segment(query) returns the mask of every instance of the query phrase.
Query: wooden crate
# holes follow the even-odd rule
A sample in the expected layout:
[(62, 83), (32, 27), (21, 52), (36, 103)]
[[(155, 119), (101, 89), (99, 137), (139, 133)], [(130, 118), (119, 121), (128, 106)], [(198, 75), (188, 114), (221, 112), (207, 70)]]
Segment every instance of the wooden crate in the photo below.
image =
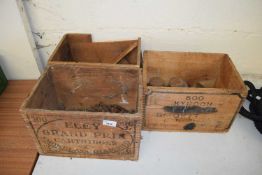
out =
[(141, 55), (140, 46), (141, 48), (141, 39), (139, 38), (136, 40), (112, 41), (102, 42), (92, 42), (91, 34), (65, 34), (57, 46), (50, 58), (48, 63), (51, 64), (68, 62), (69, 63), (78, 63), (95, 64), (123, 64), (138, 67), (140, 67)]
[[(141, 68), (131, 67), (105, 66), (69, 65), (56, 64), (50, 66), (41, 77), (31, 93), (22, 105), (21, 110), (23, 117), (35, 140), (39, 154), (62, 156), (77, 157), (84, 157), (110, 159), (137, 160), (138, 156), (141, 136), (142, 118), (142, 97), (143, 93), (141, 73)], [(108, 105), (117, 105), (126, 109), (128, 112), (119, 113), (107, 112), (91, 112), (94, 106), (102, 103)]]
[[(205, 53), (177, 52), (159, 51), (144, 51), (144, 58), (143, 81), (145, 97), (145, 109), (144, 128), (148, 130), (171, 131), (175, 130), (182, 131), (220, 132), (227, 131), (230, 127), (241, 106), (243, 101), (247, 94), (247, 91), (240, 76), (232, 62), (227, 54)], [(190, 87), (168, 87), (168, 82), (173, 77), (180, 78), (188, 83)], [(155, 77), (162, 78), (163, 86), (152, 86), (148, 83)], [(212, 85), (206, 86), (206, 88), (192, 87), (197, 81), (213, 82)]]

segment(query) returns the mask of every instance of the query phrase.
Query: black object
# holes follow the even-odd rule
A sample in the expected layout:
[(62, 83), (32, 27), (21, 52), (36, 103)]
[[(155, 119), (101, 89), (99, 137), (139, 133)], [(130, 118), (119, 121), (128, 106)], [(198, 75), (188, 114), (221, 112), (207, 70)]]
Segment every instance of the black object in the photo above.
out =
[(247, 85), (249, 89), (248, 92), (247, 100), (250, 100), (249, 111), (243, 107), (242, 106), (239, 113), (249, 119), (254, 121), (255, 126), (262, 135), (262, 86), (260, 89), (256, 89), (254, 85), (249, 81), (244, 81), (245, 85)]
[(194, 123), (189, 123), (184, 126), (184, 130), (193, 130), (196, 126), (196, 124)]
[(2, 70), (0, 65), (0, 96), (6, 87), (8, 83), (8, 82), (3, 71)]

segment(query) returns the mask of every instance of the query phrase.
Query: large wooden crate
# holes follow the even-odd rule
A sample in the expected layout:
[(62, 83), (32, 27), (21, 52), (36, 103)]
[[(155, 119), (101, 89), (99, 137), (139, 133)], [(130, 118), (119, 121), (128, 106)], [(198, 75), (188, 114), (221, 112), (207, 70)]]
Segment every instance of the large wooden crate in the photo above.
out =
[[(227, 54), (203, 53), (177, 52), (159, 51), (144, 51), (144, 60), (143, 79), (145, 98), (145, 109), (144, 128), (147, 130), (172, 131), (174, 130), (183, 131), (220, 132), (227, 131), (230, 127), (243, 101), (247, 94), (247, 91), (240, 76), (232, 62)], [(188, 87), (168, 87), (167, 83), (174, 77), (185, 80), (189, 85)], [(163, 86), (153, 86), (149, 83), (153, 77), (161, 78), (164, 83)], [(206, 86), (206, 88), (192, 87), (199, 80), (209, 82), (213, 81), (212, 85)]]
[(141, 44), (141, 39), (139, 38), (136, 40), (112, 41), (100, 42), (92, 42), (91, 34), (65, 34), (50, 57), (48, 64), (63, 63), (83, 63), (91, 65), (96, 64), (123, 64), (138, 67), (140, 67), (141, 55), (141, 50), (140, 52)]
[[(140, 68), (132, 67), (104, 66), (70, 65), (55, 64), (50, 66), (41, 77), (31, 93), (22, 105), (21, 109), (24, 119), (34, 138), (40, 154), (61, 156), (78, 157), (102, 158), (109, 159), (136, 160), (138, 159), (139, 148), (141, 136), (142, 118), (142, 96), (143, 92), (141, 74)], [(116, 105), (128, 111), (122, 111), (98, 112), (99, 111), (92, 112), (96, 105), (101, 103), (105, 105)]]

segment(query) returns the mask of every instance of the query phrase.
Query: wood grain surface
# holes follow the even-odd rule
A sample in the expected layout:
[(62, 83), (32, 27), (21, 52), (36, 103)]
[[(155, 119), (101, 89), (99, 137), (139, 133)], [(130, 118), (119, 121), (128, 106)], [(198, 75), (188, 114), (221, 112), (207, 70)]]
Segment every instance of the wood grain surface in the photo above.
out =
[(48, 62), (49, 64), (62, 63), (72, 63), (77, 62), (89, 64), (97, 63), (108, 64), (121, 64), (139, 67), (141, 59), (141, 37), (136, 40), (111, 41), (101, 42), (93, 42), (92, 39), (91, 34), (75, 34), (69, 33), (64, 35), (51, 56)]
[[(142, 80), (140, 67), (125, 67), (116, 65), (106, 66), (102, 65), (98, 66), (92, 65), (93, 66), (82, 65), (82, 62), (77, 65), (55, 64), (50, 66), (41, 77), (21, 108), (25, 121), (30, 129), (36, 143), (39, 154), (72, 157), (83, 157), (107, 159), (134, 160), (138, 160), (139, 147), (141, 138), (142, 116)], [(93, 106), (101, 103), (108, 106), (113, 105), (123, 108), (130, 112), (108, 112), (92, 111)], [(107, 123), (116, 123), (111, 125)]]
[(38, 156), (37, 149), (36, 151), (35, 145), (27, 129), (19, 111), (22, 102), (28, 94), (35, 83), (35, 81), (31, 80), (19, 81), (10, 81), (8, 86), (4, 92), (0, 97), (0, 175), (26, 175), (31, 174)]
[[(145, 93), (145, 108), (144, 129), (148, 130), (171, 131), (185, 131), (208, 132), (223, 132), (228, 131), (243, 101), (247, 94), (246, 88), (240, 76), (230, 58), (227, 54), (215, 53), (178, 52), (164, 51), (144, 51), (143, 82)], [(169, 81), (175, 78), (183, 80), (187, 83), (188, 87), (170, 86)], [(152, 84), (152, 80), (157, 78), (161, 80), (160, 86)], [(200, 88), (195, 85), (200, 83)]]

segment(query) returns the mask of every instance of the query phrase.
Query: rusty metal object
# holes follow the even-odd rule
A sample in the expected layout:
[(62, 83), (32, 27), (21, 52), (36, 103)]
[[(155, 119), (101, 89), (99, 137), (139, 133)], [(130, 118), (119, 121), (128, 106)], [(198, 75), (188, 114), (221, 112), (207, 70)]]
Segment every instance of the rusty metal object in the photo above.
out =
[(148, 85), (151, 86), (165, 86), (164, 80), (162, 78), (158, 77), (154, 77), (150, 78)]
[(194, 82), (192, 86), (192, 87), (203, 88), (213, 88), (215, 85), (216, 79), (209, 79), (207, 80), (199, 80)]
[(187, 82), (180, 78), (176, 77), (173, 77), (169, 80), (169, 84), (167, 84), (171, 87), (188, 87), (188, 86)]
[(197, 82), (195, 83), (190, 87), (202, 88), (205, 88), (205, 86), (198, 82)]
[(129, 111), (126, 109), (120, 106), (115, 104), (109, 105), (105, 104), (100, 102), (100, 103), (93, 106), (88, 107), (84, 110), (91, 112), (104, 112), (119, 113), (135, 113), (135, 110), (131, 110)]

